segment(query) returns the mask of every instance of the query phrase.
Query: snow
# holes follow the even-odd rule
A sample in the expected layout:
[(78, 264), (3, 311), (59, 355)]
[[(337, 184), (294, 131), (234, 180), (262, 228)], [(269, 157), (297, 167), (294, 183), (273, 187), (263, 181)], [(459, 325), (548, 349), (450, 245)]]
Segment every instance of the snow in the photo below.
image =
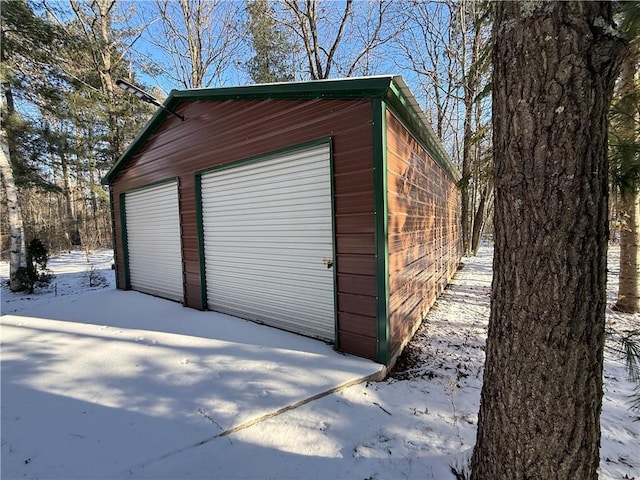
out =
[[(381, 370), (378, 364), (335, 352), (324, 343), (211, 312), (201, 312), (139, 293), (114, 290), (110, 252), (99, 252), (87, 260), (80, 251), (63, 255), (49, 263), (56, 274), (55, 287), (35, 295), (13, 294), (2, 288), (2, 332), (2, 478), (186, 478), (360, 478), (364, 479), (453, 478), (450, 468), (465, 469), (475, 440), (491, 282), (491, 247), (483, 246), (478, 257), (464, 259), (465, 264), (418, 331), (391, 377), (379, 382), (360, 380)], [(605, 396), (602, 416), (601, 479), (640, 478), (638, 415), (628, 409), (634, 384), (628, 380), (624, 362), (611, 348), (605, 351)], [(607, 323), (619, 329), (637, 328), (640, 317), (607, 311)], [(608, 293), (612, 304), (617, 290), (617, 250), (612, 248)], [(89, 289), (86, 275), (92, 263), (107, 280), (107, 287)], [(0, 263), (0, 274), (6, 278), (8, 266)]]

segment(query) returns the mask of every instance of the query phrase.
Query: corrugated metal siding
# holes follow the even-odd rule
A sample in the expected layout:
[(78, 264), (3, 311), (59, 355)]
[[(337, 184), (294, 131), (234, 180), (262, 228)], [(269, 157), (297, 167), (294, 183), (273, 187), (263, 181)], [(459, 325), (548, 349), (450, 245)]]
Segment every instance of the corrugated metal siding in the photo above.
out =
[(454, 274), (461, 256), (459, 237), (459, 193), (453, 181), (425, 151), (392, 113), (387, 110), (387, 157), (389, 253), (389, 304), (392, 353), (396, 352), (412, 333)]
[[(354, 201), (359, 192), (373, 192), (372, 106), (370, 100), (337, 100), (333, 99), (303, 100), (250, 100), (215, 102), (191, 102), (180, 107), (187, 120), (183, 122), (171, 116), (120, 173), (112, 185), (114, 212), (119, 213), (119, 193), (150, 183), (178, 176), (182, 223), (183, 260), (185, 271), (185, 305), (203, 309), (199, 275), (198, 239), (195, 216), (194, 172), (330, 136), (333, 141), (333, 155), (336, 227), (335, 247), (337, 260), (338, 296), (351, 295), (343, 304), (351, 310), (360, 302), (364, 305), (357, 317), (360, 321), (354, 323), (352, 314), (338, 307), (338, 349), (372, 359), (376, 359), (376, 317), (362, 314), (376, 298), (374, 262), (362, 262), (358, 273), (340, 271), (341, 262), (347, 257), (348, 264), (353, 256), (375, 258), (373, 206)], [(116, 241), (118, 281), (123, 286), (122, 246)], [(116, 240), (121, 239), (120, 224), (116, 222)], [(358, 285), (340, 279), (356, 277)]]
[(125, 194), (126, 226), (130, 283), (132, 289), (177, 301), (183, 301), (183, 282), (177, 181), (131, 192)]
[(333, 271), (322, 262), (326, 258), (333, 262), (333, 247), (330, 156), (329, 145), (320, 146), (258, 162), (203, 174), (201, 181), (207, 300), (210, 309), (330, 341), (335, 340), (334, 287)]

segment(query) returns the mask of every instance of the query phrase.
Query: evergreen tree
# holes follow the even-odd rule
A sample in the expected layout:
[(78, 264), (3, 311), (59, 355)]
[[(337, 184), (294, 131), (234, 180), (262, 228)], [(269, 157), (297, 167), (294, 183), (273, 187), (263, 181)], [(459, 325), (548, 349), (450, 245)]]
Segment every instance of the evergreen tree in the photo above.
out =
[(611, 165), (610, 169), (613, 191), (619, 193), (618, 218), (620, 222), (620, 264), (618, 297), (614, 309), (629, 313), (640, 313), (640, 82), (639, 74), (640, 56), (640, 8), (636, 2), (620, 3), (622, 23), (621, 27), (630, 41), (623, 58), (620, 77), (617, 86), (610, 114), (610, 136), (609, 149)]
[(29, 163), (28, 147), (39, 142), (30, 142), (32, 130), (30, 122), (21, 117), (16, 108), (16, 102), (25, 101), (38, 105), (42, 104), (44, 99), (54, 97), (54, 85), (58, 82), (59, 76), (56, 68), (42, 68), (53, 55), (60, 38), (59, 33), (51, 24), (38, 17), (24, 0), (15, 0), (3, 3), (1, 11), (0, 40), (0, 175), (7, 206), (10, 237), (10, 275), (9, 286), (12, 291), (20, 291), (27, 287), (24, 274), (27, 267), (26, 236), (21, 197), (18, 187), (31, 182), (40, 185), (46, 185), (36, 166)]
[(293, 80), (292, 57), (292, 45), (284, 34), (278, 27), (278, 23), (275, 18), (275, 13), (268, 0), (253, 0), (247, 5), (248, 18), (246, 27), (254, 54), (245, 64), (251, 78), (254, 83), (284, 82)]

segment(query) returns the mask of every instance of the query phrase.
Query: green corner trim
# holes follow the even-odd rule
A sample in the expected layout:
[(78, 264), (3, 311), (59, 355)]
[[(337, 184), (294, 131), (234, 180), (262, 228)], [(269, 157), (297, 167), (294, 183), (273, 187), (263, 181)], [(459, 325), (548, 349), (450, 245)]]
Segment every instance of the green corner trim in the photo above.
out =
[(388, 255), (388, 225), (386, 135), (386, 105), (382, 100), (374, 99), (372, 103), (373, 117), (373, 148), (374, 180), (375, 230), (376, 274), (376, 289), (377, 305), (376, 310), (377, 332), (377, 361), (387, 366), (391, 359), (390, 344), (389, 306), (389, 278)]
[(118, 264), (118, 259), (116, 237), (116, 218), (114, 204), (114, 197), (113, 190), (109, 188), (109, 200), (111, 223), (111, 242), (113, 250), (113, 264), (115, 269), (115, 273), (116, 287), (119, 287)]
[(130, 279), (129, 262), (128, 247), (128, 243), (126, 221), (125, 193), (121, 193), (119, 196), (120, 218), (121, 232), (121, 237), (123, 256), (123, 263), (125, 282), (124, 289), (128, 290), (131, 288)]
[(334, 349), (340, 349), (338, 314), (338, 278), (337, 274), (338, 270), (338, 259), (336, 251), (336, 226), (335, 203), (335, 187), (334, 166), (333, 143), (333, 138), (328, 138), (329, 150), (330, 181), (331, 195), (331, 211), (332, 233), (333, 269), (333, 285), (334, 307)]
[(206, 271), (206, 267), (204, 245), (204, 235), (203, 212), (202, 200), (201, 173), (196, 173), (194, 181), (195, 188), (196, 208), (197, 235), (199, 262), (200, 282), (201, 308), (206, 311), (208, 307), (207, 300)]

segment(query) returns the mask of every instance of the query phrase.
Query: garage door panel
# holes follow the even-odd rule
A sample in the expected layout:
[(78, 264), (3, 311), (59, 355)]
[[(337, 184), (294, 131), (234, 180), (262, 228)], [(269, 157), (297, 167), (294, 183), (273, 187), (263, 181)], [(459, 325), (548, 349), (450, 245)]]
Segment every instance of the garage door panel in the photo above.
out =
[(125, 211), (130, 284), (132, 289), (177, 301), (183, 301), (183, 281), (177, 181), (138, 190), (125, 194)]
[[(312, 178), (324, 178), (326, 173), (322, 162), (326, 154), (318, 150), (318, 153), (307, 155), (303, 158), (298, 155), (294, 162), (288, 165), (284, 163), (264, 163), (260, 167), (260, 177), (255, 177), (255, 164), (232, 167), (233, 173), (216, 193), (235, 190), (241, 187), (247, 186), (260, 191), (271, 185), (286, 185), (296, 187), (296, 185), (291, 185), (292, 181), (302, 184), (315, 183)], [(210, 177), (202, 178), (203, 185), (215, 181)], [(279, 158), (292, 158), (297, 155), (287, 155)]]
[(335, 336), (334, 282), (333, 271), (323, 264), (323, 259), (333, 258), (333, 246), (330, 157), (328, 144), (256, 163), (203, 174), (201, 179), (207, 301), (210, 309), (253, 320), (300, 333), (333, 341)]

